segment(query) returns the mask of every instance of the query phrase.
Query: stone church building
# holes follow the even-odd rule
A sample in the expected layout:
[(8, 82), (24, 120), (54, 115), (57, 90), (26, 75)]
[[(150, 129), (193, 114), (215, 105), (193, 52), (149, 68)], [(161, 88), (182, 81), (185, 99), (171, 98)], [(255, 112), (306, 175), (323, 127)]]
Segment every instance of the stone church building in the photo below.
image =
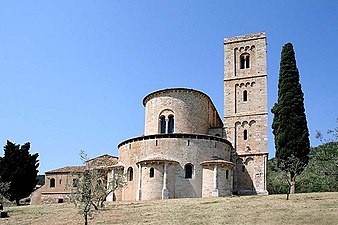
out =
[[(97, 158), (111, 158), (111, 162), (105, 182), (109, 182), (114, 175), (116, 170), (123, 170), (126, 175), (126, 185), (115, 192), (114, 197), (110, 196), (107, 200), (128, 201), (179, 198), (228, 196), (234, 194), (267, 194), (267, 162), (268, 156), (267, 145), (268, 141), (267, 128), (268, 123), (267, 100), (266, 41), (266, 33), (257, 33), (240, 36), (224, 38), (224, 117), (221, 118), (210, 97), (201, 91), (183, 88), (175, 88), (156, 91), (146, 96), (142, 101), (145, 108), (145, 122), (144, 135), (123, 141), (118, 146), (118, 157), (105, 155)], [(56, 186), (75, 180), (70, 178), (70, 170), (83, 171), (78, 167), (67, 167), (46, 172), (46, 184), (39, 190), (39, 202), (53, 202), (53, 199), (63, 200), (69, 191), (66, 187), (60, 189)]]

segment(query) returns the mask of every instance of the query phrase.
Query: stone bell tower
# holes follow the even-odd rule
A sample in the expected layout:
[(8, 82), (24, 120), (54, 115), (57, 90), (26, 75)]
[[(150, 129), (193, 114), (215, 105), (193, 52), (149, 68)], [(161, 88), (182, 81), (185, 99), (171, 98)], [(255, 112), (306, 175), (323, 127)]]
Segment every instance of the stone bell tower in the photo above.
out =
[(232, 143), (234, 148), (233, 157), (235, 163), (234, 176), (234, 192), (241, 194), (267, 194), (266, 184), (267, 182), (267, 165), (268, 153), (267, 149), (268, 139), (267, 130), (268, 122), (267, 99), (267, 81), (266, 58), (266, 36), (264, 32), (259, 33), (237, 36), (224, 39), (224, 124), (227, 135), (227, 139)]

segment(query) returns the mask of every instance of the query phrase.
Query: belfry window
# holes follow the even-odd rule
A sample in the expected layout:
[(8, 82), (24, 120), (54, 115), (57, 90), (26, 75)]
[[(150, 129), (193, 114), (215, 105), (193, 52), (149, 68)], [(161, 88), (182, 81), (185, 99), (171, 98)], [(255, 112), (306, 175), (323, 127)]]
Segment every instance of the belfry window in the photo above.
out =
[(53, 187), (55, 187), (55, 179), (53, 178), (51, 179), (50, 180), (50, 185), (51, 189)]
[(175, 116), (171, 115), (167, 118), (169, 118), (168, 125), (168, 133), (174, 133), (174, 117)]
[(246, 53), (240, 56), (240, 69), (250, 68), (250, 55)]
[(248, 95), (247, 90), (244, 90), (243, 93), (243, 100), (245, 103), (248, 99)]
[(131, 167), (129, 167), (127, 173), (127, 177), (128, 181), (133, 181), (133, 168)]
[(192, 178), (193, 170), (193, 165), (191, 164), (186, 164), (185, 167), (185, 177), (186, 179), (190, 179)]
[(160, 119), (161, 133), (163, 133), (161, 134), (166, 133), (166, 120), (164, 116), (163, 115)]
[(153, 178), (154, 176), (154, 168), (152, 166), (150, 169), (150, 178)]
[(243, 135), (243, 139), (246, 140), (247, 140), (248, 136), (248, 131), (246, 130), (244, 130)]

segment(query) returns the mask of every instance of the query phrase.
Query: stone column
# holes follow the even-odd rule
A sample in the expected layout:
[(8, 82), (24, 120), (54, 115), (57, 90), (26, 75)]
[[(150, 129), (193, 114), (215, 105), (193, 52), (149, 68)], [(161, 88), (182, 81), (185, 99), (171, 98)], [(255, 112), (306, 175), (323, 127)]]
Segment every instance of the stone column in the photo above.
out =
[(213, 184), (213, 188), (212, 197), (218, 197), (219, 195), (217, 185), (217, 174), (218, 168), (216, 163), (214, 166), (214, 175)]
[(141, 162), (138, 166), (138, 187), (136, 195), (136, 200), (139, 201), (141, 200), (141, 190), (142, 174), (142, 166)]
[(167, 167), (168, 163), (166, 162), (164, 162), (164, 166), (163, 179), (163, 184), (162, 195), (162, 199), (168, 199), (169, 197), (169, 192), (167, 188)]

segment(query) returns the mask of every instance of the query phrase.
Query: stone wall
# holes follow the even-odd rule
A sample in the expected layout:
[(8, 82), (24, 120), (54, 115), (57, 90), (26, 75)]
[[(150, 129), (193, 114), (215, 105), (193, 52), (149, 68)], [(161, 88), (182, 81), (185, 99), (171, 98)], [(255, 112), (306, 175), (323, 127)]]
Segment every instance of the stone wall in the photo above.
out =
[(234, 158), (236, 158), (236, 168), (234, 172), (234, 188), (237, 193), (267, 193), (266, 188), (266, 179), (267, 173), (266, 169), (267, 161), (268, 123), (267, 100), (267, 81), (266, 58), (266, 38), (265, 33), (252, 34), (228, 38), (224, 38), (224, 127), (226, 131), (227, 139), (232, 142), (235, 150)]
[(145, 97), (144, 102), (145, 108), (145, 135), (157, 134), (160, 133), (160, 119), (163, 115), (167, 120), (169, 115), (173, 115), (175, 122), (174, 132), (177, 133), (200, 134), (207, 134), (210, 127), (217, 127), (221, 128), (223, 124), (213, 104), (208, 96), (201, 92), (194, 90), (181, 88), (183, 89), (168, 89), (155, 92)]
[[(231, 148), (231, 144), (223, 139), (208, 136), (188, 135), (184, 138), (173, 138), (169, 136), (165, 138), (134, 141), (130, 140), (130, 143), (125, 142), (124, 144), (119, 146), (119, 160), (124, 166), (126, 174), (129, 167), (132, 167), (134, 176), (132, 181), (128, 181), (126, 187), (123, 189), (122, 200), (135, 200), (138, 186), (138, 178), (139, 174), (138, 169), (137, 162), (141, 161), (150, 157), (158, 157), (177, 162), (178, 163), (170, 163), (168, 167), (168, 176), (167, 174), (169, 195), (170, 198), (197, 197), (202, 197), (202, 167), (200, 164), (202, 161), (209, 160), (215, 157), (230, 161)], [(148, 164), (142, 167), (142, 200), (158, 199), (163, 186), (163, 173), (164, 163), (158, 163)], [(185, 178), (185, 170), (184, 168), (186, 164), (193, 164), (193, 175), (191, 179)], [(149, 178), (149, 168), (155, 167), (155, 178)], [(145, 135), (144, 139), (148, 139)]]

